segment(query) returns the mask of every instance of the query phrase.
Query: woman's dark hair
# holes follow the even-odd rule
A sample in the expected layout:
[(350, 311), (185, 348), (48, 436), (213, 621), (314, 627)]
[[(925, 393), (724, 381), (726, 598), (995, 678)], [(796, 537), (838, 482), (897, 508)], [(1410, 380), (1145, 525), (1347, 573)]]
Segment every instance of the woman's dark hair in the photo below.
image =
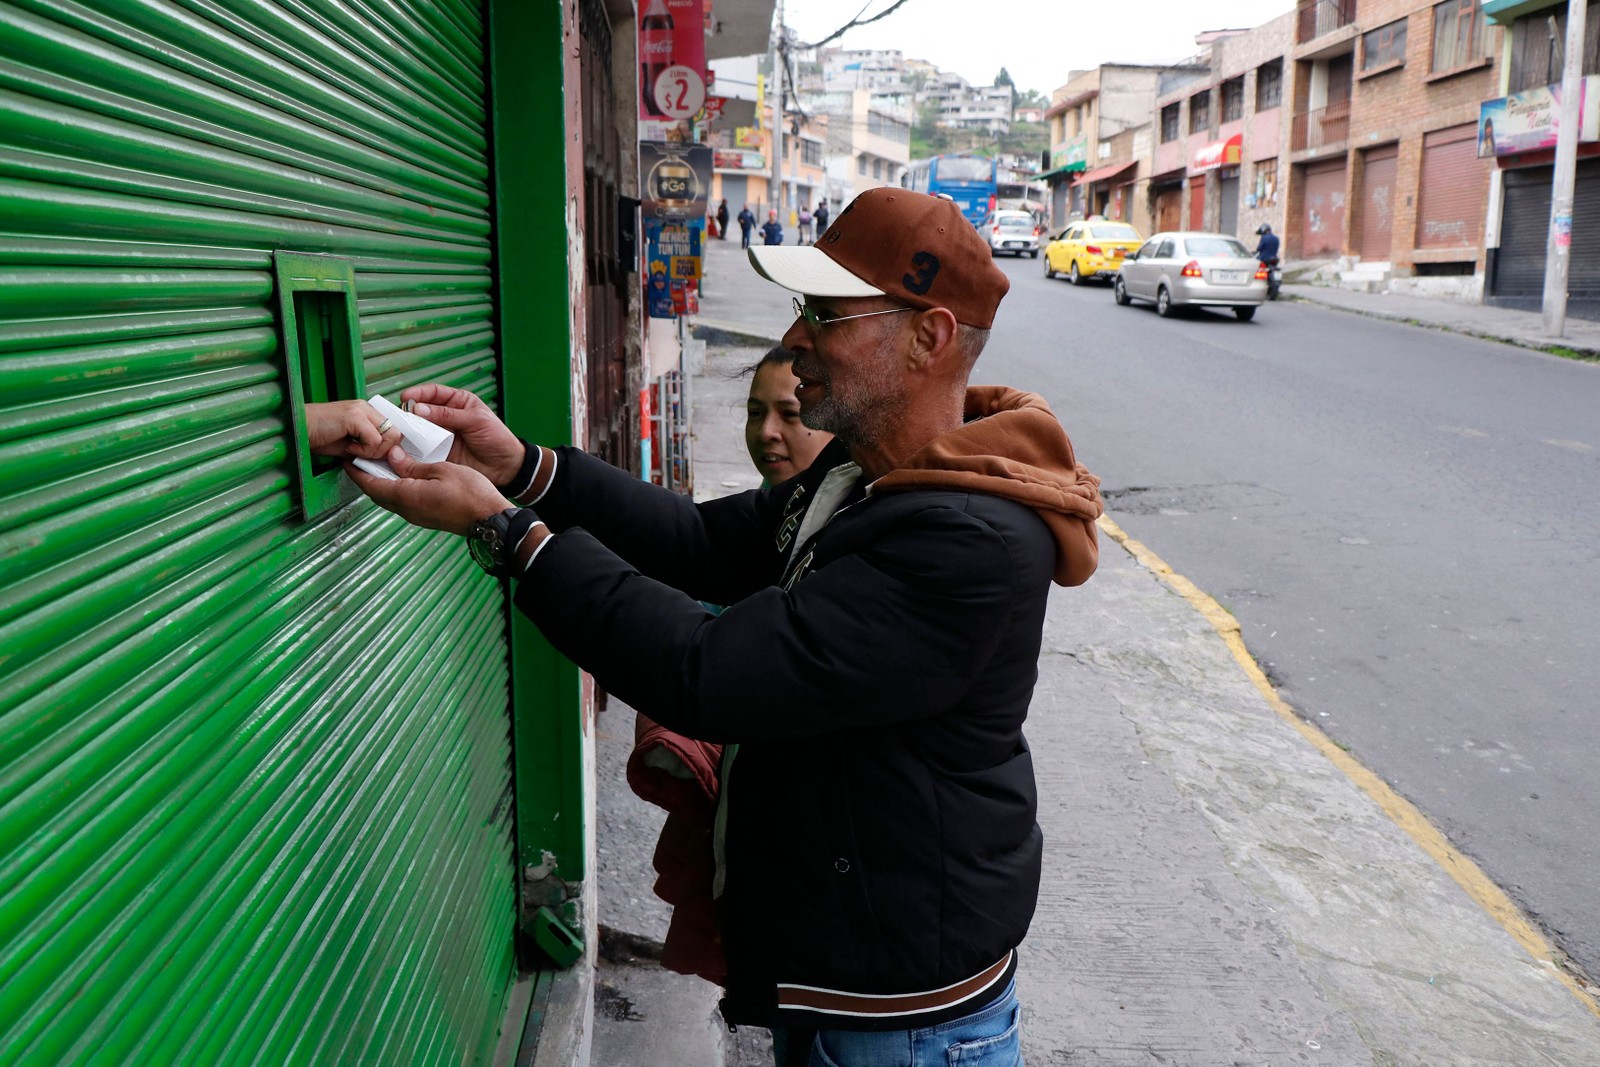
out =
[(746, 367), (740, 372), (739, 377), (751, 377), (761, 368), (770, 365), (780, 365), (787, 366), (794, 361), (795, 353), (785, 348), (781, 344), (771, 347), (757, 362)]

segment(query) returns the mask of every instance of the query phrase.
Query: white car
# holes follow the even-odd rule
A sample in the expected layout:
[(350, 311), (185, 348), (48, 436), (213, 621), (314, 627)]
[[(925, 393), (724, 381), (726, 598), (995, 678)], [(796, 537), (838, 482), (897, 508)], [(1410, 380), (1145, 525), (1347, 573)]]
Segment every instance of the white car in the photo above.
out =
[(999, 211), (990, 215), (979, 225), (979, 230), (989, 244), (993, 256), (1006, 251), (1018, 256), (1025, 254), (1035, 258), (1039, 255), (1038, 239), (1041, 230), (1033, 215), (1024, 211)]
[(1137, 252), (1128, 254), (1114, 283), (1115, 303), (1125, 306), (1137, 299), (1152, 302), (1163, 318), (1186, 306), (1230, 307), (1240, 321), (1249, 321), (1267, 297), (1267, 270), (1237, 238), (1223, 234), (1199, 232), (1166, 232), (1153, 235)]

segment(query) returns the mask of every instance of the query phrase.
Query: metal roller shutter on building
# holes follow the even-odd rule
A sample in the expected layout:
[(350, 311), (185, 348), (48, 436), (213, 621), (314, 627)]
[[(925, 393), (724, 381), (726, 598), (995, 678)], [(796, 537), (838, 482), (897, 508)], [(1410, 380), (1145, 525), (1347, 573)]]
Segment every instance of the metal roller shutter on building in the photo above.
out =
[(1220, 173), (1219, 184), (1219, 216), (1217, 232), (1237, 236), (1240, 193), (1240, 181), (1237, 167)]
[[(1493, 291), (1494, 296), (1538, 298), (1542, 296), (1551, 207), (1551, 166), (1512, 169), (1504, 172), (1501, 237), (1494, 274)], [(1600, 301), (1600, 159), (1578, 160), (1574, 199), (1572, 241), (1568, 268), (1568, 296), (1574, 314), (1594, 317), (1595, 304)]]
[(1319, 256), (1338, 256), (1342, 250), (1345, 208), (1346, 167), (1344, 159), (1306, 165), (1302, 223), (1302, 256), (1309, 258)]
[(1477, 159), (1476, 125), (1471, 123), (1425, 134), (1420, 175), (1416, 247), (1420, 249), (1461, 248), (1467, 253), (1467, 258), (1475, 258), (1484, 230), (1484, 216), (1492, 161)]
[[(0, 1063), (463, 1063), (492, 1042), (513, 968), (514, 884), (503, 594), (448, 536), (416, 531), (340, 489), (336, 470), (300, 480), (283, 337), (291, 307), (308, 362), (307, 395), (342, 394), (360, 365), (371, 393), (435, 379), (494, 394), (482, 8), (462, 0), (304, 6), (296, 0), (188, 0), (184, 3), (21, 0), (0, 4), (0, 416), (0, 1024)], [(331, 491), (308, 520), (306, 492)]]
[(1360, 256), (1363, 260), (1380, 262), (1389, 260), (1391, 253), (1395, 196), (1398, 176), (1398, 146), (1392, 145), (1365, 152), (1362, 186), (1361, 209), (1361, 239)]

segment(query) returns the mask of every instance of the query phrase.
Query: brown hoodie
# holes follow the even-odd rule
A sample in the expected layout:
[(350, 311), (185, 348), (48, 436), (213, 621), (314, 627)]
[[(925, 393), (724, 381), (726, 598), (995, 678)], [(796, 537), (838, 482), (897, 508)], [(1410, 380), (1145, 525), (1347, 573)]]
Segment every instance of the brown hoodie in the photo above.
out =
[(953, 489), (992, 495), (1022, 503), (1038, 512), (1056, 540), (1057, 552), (1054, 580), (1063, 587), (1083, 584), (1095, 571), (1098, 555), (1095, 521), (1103, 512), (1098, 478), (1076, 461), (1068, 436), (1042, 397), (1003, 386), (974, 386), (967, 388), (963, 426), (933, 439), (896, 469), (878, 479), (872, 486), (873, 493), (932, 488)]

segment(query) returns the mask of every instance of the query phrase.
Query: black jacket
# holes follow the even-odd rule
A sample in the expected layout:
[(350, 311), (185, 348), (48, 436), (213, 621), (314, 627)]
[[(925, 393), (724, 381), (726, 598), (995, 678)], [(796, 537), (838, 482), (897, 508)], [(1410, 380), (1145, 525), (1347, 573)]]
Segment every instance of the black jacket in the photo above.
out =
[[(785, 985), (881, 995), (932, 991), (968, 978), (1008, 957), (1027, 931), (1038, 893), (1041, 848), (1031, 756), (1021, 732), (1036, 676), (1046, 598), (1057, 556), (1057, 541), (1034, 509), (997, 496), (936, 488), (858, 496), (791, 557), (808, 562), (784, 576), (797, 523), (828, 469), (847, 458), (836, 443), (807, 472), (780, 486), (696, 505), (571, 449), (560, 450), (558, 475), (536, 510), (558, 532), (520, 582), (516, 602), (558, 648), (625, 702), (676, 732), (729, 745), (722, 786), (726, 812), (723, 936), (729, 971), (725, 1016), (732, 1022), (768, 1025), (781, 1022), (868, 1029), (930, 1025), (973, 1010), (973, 1005), (914, 1017), (858, 1019), (779, 1007)], [(700, 600), (730, 605), (719, 618), (701, 607)]]

